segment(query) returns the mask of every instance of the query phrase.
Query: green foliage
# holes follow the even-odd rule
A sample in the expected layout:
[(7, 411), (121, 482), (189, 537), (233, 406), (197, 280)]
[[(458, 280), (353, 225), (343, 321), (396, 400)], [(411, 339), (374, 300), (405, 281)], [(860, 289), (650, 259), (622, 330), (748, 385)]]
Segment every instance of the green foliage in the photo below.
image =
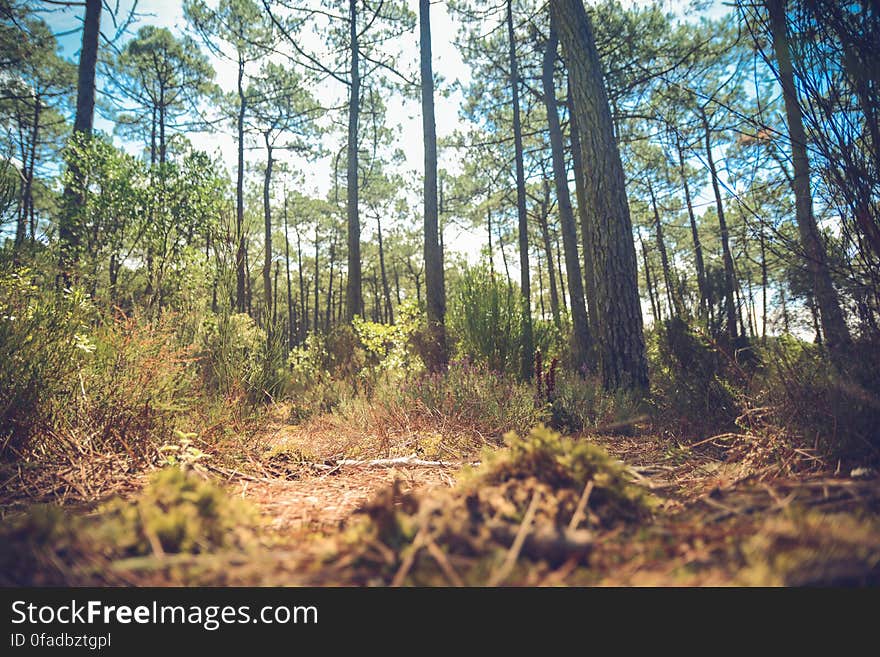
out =
[(204, 553), (227, 549), (244, 549), (254, 540), (253, 528), (257, 517), (255, 511), (243, 501), (226, 493), (223, 489), (194, 473), (175, 467), (167, 467), (152, 474), (148, 484), (133, 502), (120, 499), (110, 502), (99, 510), (100, 522), (94, 530), (96, 540), (117, 556), (146, 555), (160, 550), (165, 553)]
[(651, 369), (652, 397), (657, 422), (664, 428), (683, 438), (699, 438), (735, 429), (734, 423), (741, 411), (740, 396), (746, 383), (745, 374), (732, 358), (680, 320), (669, 320), (649, 337), (648, 352)]
[(33, 271), (26, 268), (0, 270), (0, 456), (5, 456), (9, 448), (18, 449), (24, 446), (33, 433), (51, 427), (55, 410), (64, 410), (66, 404), (58, 404), (59, 400), (68, 399), (74, 392), (77, 374), (94, 346), (89, 337), (88, 323), (94, 310), (80, 289), (59, 294), (42, 290)]
[(512, 433), (505, 435), (506, 450), (484, 450), (480, 467), (471, 473), (464, 485), (476, 488), (486, 485), (497, 485), (512, 480), (536, 479), (555, 490), (570, 489), (579, 492), (592, 481), (591, 509), (608, 525), (622, 518), (633, 519), (645, 514), (654, 506), (655, 500), (646, 489), (634, 484), (624, 464), (615, 459), (599, 446), (588, 441), (572, 440), (542, 425), (534, 428), (525, 437)]
[(269, 337), (248, 314), (223, 312), (209, 315), (205, 321), (202, 342), (204, 361), (209, 384), (226, 397), (246, 396), (252, 403), (280, 396), (286, 389), (289, 379), (287, 370), (285, 337), (281, 331), (275, 329)]
[(355, 317), (352, 325), (361, 345), (368, 357), (366, 370), (363, 375), (375, 380), (379, 374), (404, 376), (420, 369), (420, 364), (412, 350), (412, 341), (414, 336), (424, 323), (423, 315), (415, 304), (410, 302), (400, 305), (395, 324), (384, 324), (366, 321), (359, 317)]
[(606, 391), (599, 379), (591, 377), (585, 378), (564, 370), (557, 375), (555, 391), (549, 403), (551, 426), (565, 433), (571, 434), (589, 431), (600, 426), (619, 425), (624, 429), (626, 423), (640, 416), (642, 403), (625, 390)]
[(450, 336), (460, 357), (466, 357), (495, 371), (502, 372), (517, 372), (520, 366), (519, 359), (521, 344), (521, 327), (520, 296), (513, 286), (490, 273), (486, 267), (470, 267), (463, 272), (450, 296), (448, 316), (448, 324)]
[(855, 344), (846, 361), (846, 371), (841, 372), (829, 359), (827, 353), (819, 346), (801, 341), (789, 336), (782, 336), (767, 347), (761, 355), (762, 367), (751, 383), (750, 391), (754, 406), (769, 409), (763, 419), (796, 435), (809, 447), (818, 446), (821, 452), (832, 457), (856, 461), (880, 456), (880, 358), (876, 344)]

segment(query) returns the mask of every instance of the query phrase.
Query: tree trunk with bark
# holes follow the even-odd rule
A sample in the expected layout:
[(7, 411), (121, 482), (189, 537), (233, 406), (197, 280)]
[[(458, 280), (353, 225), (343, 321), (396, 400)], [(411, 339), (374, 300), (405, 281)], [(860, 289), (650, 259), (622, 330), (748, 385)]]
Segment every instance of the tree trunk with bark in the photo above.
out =
[(825, 343), (832, 352), (849, 344), (851, 339), (832, 280), (828, 265), (826, 250), (813, 211), (810, 178), (810, 166), (806, 147), (807, 139), (803, 123), (803, 115), (797, 96), (786, 21), (786, 0), (764, 0), (769, 14), (771, 34), (783, 96), (791, 145), (794, 174), (792, 185), (795, 197), (796, 216), (801, 244), (804, 250), (812, 280), (813, 295), (818, 308)]
[(528, 234), (522, 130), (519, 101), (519, 76), (512, 13), (512, 0), (507, 0), (506, 9), (506, 16), (509, 52), (509, 69), (512, 98), (516, 177), (519, 244), (522, 306), (521, 329), (522, 340), (521, 349), (521, 375), (524, 380), (531, 380), (534, 372), (534, 343), (531, 313)]
[(586, 196), (595, 221), (591, 223), (592, 253), (596, 277), (597, 307), (600, 325), (596, 340), (604, 387), (645, 391), (649, 384), (637, 275), (636, 255), (622, 163), (614, 135), (614, 127), (590, 20), (580, 0), (551, 0), (550, 7), (571, 77), (572, 102), (578, 128), (584, 168), (591, 172), (586, 184)]
[[(427, 313), (430, 348), (427, 366), (432, 371), (444, 370), (448, 362), (448, 355), (445, 325), (445, 296), (441, 239), (439, 232), (439, 220), (437, 166), (437, 151), (430, 18), (430, 0), (419, 0), (420, 29), (420, 64), (422, 88), (421, 93), (425, 166), (424, 179), (424, 249)], [(386, 300), (390, 299), (383, 266), (383, 283), (385, 287)]]

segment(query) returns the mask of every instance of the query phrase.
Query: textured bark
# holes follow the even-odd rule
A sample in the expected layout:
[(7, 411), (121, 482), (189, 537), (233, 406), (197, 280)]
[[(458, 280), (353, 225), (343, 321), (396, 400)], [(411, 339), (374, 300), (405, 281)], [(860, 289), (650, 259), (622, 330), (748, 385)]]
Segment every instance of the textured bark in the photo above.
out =
[(813, 212), (810, 179), (810, 166), (806, 148), (806, 134), (804, 129), (802, 111), (797, 97), (785, 15), (786, 0), (764, 0), (769, 14), (773, 45), (782, 88), (791, 145), (794, 174), (792, 185), (795, 197), (796, 216), (801, 244), (806, 256), (808, 269), (812, 278), (813, 295), (818, 308), (825, 342), (832, 351), (850, 343), (850, 336), (831, 277), (827, 262), (827, 254)]
[(724, 211), (717, 171), (712, 150), (710, 126), (705, 111), (701, 111), (701, 117), (704, 130), (704, 142), (707, 164), (714, 196), (721, 237), (724, 277), (725, 308), (727, 327), (727, 336), (732, 341), (738, 337), (737, 323), (737, 312), (735, 303), (736, 285), (733, 261), (729, 244), (729, 232)]
[(649, 384), (637, 276), (637, 267), (631, 220), (625, 189), (624, 174), (619, 151), (615, 141), (612, 118), (590, 20), (580, 0), (550, 0), (551, 14), (557, 28), (571, 79), (572, 104), (578, 127), (584, 168), (590, 172), (585, 185), (586, 199), (594, 218), (590, 226), (593, 262), (596, 275), (597, 308), (600, 324), (596, 339), (603, 384), (609, 389), (645, 390)]
[(512, 0), (507, 0), (506, 11), (507, 28), (509, 47), (509, 69), (512, 98), (517, 194), (518, 225), (522, 306), (521, 331), (522, 335), (521, 356), (521, 375), (524, 380), (531, 380), (534, 372), (534, 343), (531, 311), (528, 234), (522, 130), (519, 101), (519, 77), (512, 14)]
[(584, 265), (583, 269), (589, 324), (591, 339), (596, 335), (598, 328), (598, 322), (596, 304), (596, 282), (592, 256), (593, 250), (589, 227), (591, 220), (588, 204), (585, 184), (586, 180), (582, 161), (580, 140), (578, 134), (576, 118), (572, 109), (571, 95), (569, 91), (568, 100), (570, 123), (570, 132), (572, 159), (572, 167), (575, 179), (575, 187), (578, 206), (578, 217), (583, 247), (582, 252)]
[(349, 0), (350, 58), (350, 90), (348, 113), (347, 174), (347, 189), (348, 255), (347, 262), (348, 268), (346, 294), (346, 320), (351, 321), (356, 315), (363, 315), (362, 276), (360, 249), (359, 192), (358, 159), (358, 134), (361, 81), (359, 63), (359, 49), (357, 25), (357, 0)]
[[(77, 98), (73, 132), (90, 137), (93, 129), (96, 88), (96, 70), (98, 55), (101, 13), (103, 4), (103, 0), (86, 0), (82, 44), (78, 69)], [(70, 268), (76, 261), (80, 240), (77, 224), (83, 201), (83, 184), (82, 173), (74, 161), (69, 166), (72, 181), (72, 185), (65, 188), (63, 196), (65, 206), (59, 221), (60, 261), (61, 278), (66, 286), (70, 281)]]
[[(427, 313), (430, 348), (427, 367), (434, 372), (446, 368), (448, 360), (445, 325), (445, 295), (443, 269), (443, 256), (439, 226), (437, 163), (437, 146), (435, 116), (430, 17), (430, 0), (419, 0), (420, 28), (420, 57), (422, 114), (425, 167), (424, 174), (424, 251)], [(383, 265), (382, 274), (386, 300), (390, 310), (390, 297)]]

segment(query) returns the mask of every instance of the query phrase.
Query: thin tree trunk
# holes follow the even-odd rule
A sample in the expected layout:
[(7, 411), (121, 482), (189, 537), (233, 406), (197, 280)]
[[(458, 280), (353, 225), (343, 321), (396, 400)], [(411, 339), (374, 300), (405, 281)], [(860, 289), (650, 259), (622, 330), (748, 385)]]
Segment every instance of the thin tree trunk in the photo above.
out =
[(694, 249), (700, 308), (701, 314), (705, 319), (708, 315), (708, 302), (706, 290), (706, 276), (702, 245), (699, 235), (698, 227), (686, 171), (684, 153), (679, 134), (676, 130), (676, 147), (678, 156), (679, 170), (684, 191)]
[(244, 313), (246, 304), (246, 287), (248, 283), (248, 275), (246, 269), (246, 249), (244, 229), (244, 124), (247, 105), (244, 87), (244, 59), (239, 53), (238, 62), (237, 90), (239, 103), (239, 110), (237, 120), (237, 171), (236, 194), (236, 240), (237, 244), (236, 257), (236, 273), (237, 277), (236, 292), (236, 301), (239, 313)]
[(759, 237), (761, 266), (762, 307), (762, 321), (761, 336), (762, 342), (766, 342), (767, 332), (768, 294), (768, 270), (766, 256), (766, 250), (763, 217), (761, 220)]
[(731, 253), (729, 243), (729, 232), (726, 220), (716, 167), (712, 153), (711, 132), (705, 110), (701, 109), (700, 113), (704, 130), (704, 140), (707, 164), (709, 170), (720, 230), (723, 257), (725, 304), (727, 327), (727, 336), (733, 342), (738, 336), (737, 325), (737, 313), (735, 303), (735, 291), (736, 285), (733, 259)]
[(315, 238), (314, 269), (314, 297), (313, 320), (313, 330), (317, 333), (319, 329), (319, 317), (320, 313), (319, 296), (319, 240), (318, 225), (316, 221), (315, 230)]
[(273, 166), (273, 151), (269, 131), (265, 131), (264, 136), (267, 158), (264, 178), (263, 193), (264, 217), (264, 253), (263, 278), (265, 299), (268, 316), (273, 316), (275, 311), (273, 304), (271, 274), (272, 252), (272, 224), (270, 191)]
[(538, 219), (540, 227), (546, 262), (549, 275), (550, 299), (551, 311), (554, 323), (557, 328), (561, 326), (558, 290), (556, 280), (553, 264), (553, 255), (547, 215), (549, 212), (549, 182), (545, 186), (545, 195), (538, 212)]
[(296, 323), (295, 310), (293, 301), (291, 275), (290, 270), (290, 254), (288, 230), (288, 201), (285, 189), (284, 208), (284, 225), (285, 247), (286, 276), (287, 290), (288, 328), (288, 345), (289, 349), (293, 348), (296, 342)]
[(831, 351), (835, 351), (849, 344), (851, 339), (827, 263), (827, 254), (813, 212), (810, 178), (810, 166), (806, 147), (807, 139), (803, 124), (802, 111), (797, 97), (786, 22), (786, 0), (764, 0), (769, 14), (771, 34), (785, 106), (791, 144), (794, 175), (792, 186), (795, 197), (796, 218), (801, 243), (806, 255), (808, 268), (811, 274), (813, 292), (819, 313), (826, 344)]
[(684, 317), (684, 312), (683, 303), (679, 297), (677, 289), (674, 285), (674, 281), (669, 262), (668, 255), (662, 229), (662, 223), (660, 217), (655, 194), (652, 184), (648, 180), (648, 188), (651, 201), (654, 218), (656, 239), (661, 261), (662, 271), (667, 295), (667, 299), (671, 311), (675, 316), (680, 318)]
[(507, 0), (506, 13), (509, 53), (510, 81), (512, 97), (517, 196), (521, 288), (522, 306), (521, 331), (522, 335), (521, 356), (521, 375), (524, 380), (531, 380), (534, 372), (534, 344), (531, 314), (528, 233), (528, 223), (526, 207), (525, 175), (524, 168), (522, 131), (519, 101), (519, 76), (512, 13), (512, 0)]
[(334, 235), (331, 241), (329, 256), (329, 279), (327, 297), (325, 319), (325, 332), (329, 332), (331, 325), (331, 318), (334, 288), (334, 273), (335, 261), (336, 235), (334, 231)]
[[(445, 325), (445, 293), (443, 275), (442, 234), (439, 234), (439, 220), (437, 168), (437, 146), (435, 116), (430, 17), (430, 0), (419, 0), (420, 29), (420, 55), (422, 112), (425, 167), (424, 180), (424, 249), (427, 315), (431, 347), (428, 368), (433, 371), (444, 370), (448, 362)], [(383, 265), (382, 272), (386, 298), (390, 309), (388, 288)]]
[(654, 289), (649, 262), (647, 250), (642, 237), (641, 232), (638, 233), (643, 259), (645, 276), (647, 289), (653, 316), (655, 327), (659, 327), (661, 320), (660, 311), (655, 296)]
[(363, 315), (364, 309), (362, 293), (362, 271), (360, 249), (358, 139), (361, 81), (359, 65), (359, 49), (357, 23), (357, 0), (349, 0), (350, 64), (350, 91), (348, 111), (347, 178), (348, 265), (346, 299), (346, 320), (351, 321), (356, 315)]
[(299, 337), (301, 343), (305, 338), (308, 331), (308, 295), (306, 292), (301, 240), (299, 228), (295, 226), (297, 241), (298, 272), (300, 295), (300, 333)]
[(592, 253), (596, 277), (598, 315), (602, 318), (596, 340), (604, 387), (608, 389), (620, 388), (639, 391), (648, 389), (648, 374), (637, 275), (637, 263), (622, 163), (614, 135), (614, 128), (600, 62), (590, 21), (581, 0), (554, 0), (550, 3), (551, 15), (557, 28), (572, 81), (571, 88), (574, 113), (577, 119), (584, 168), (591, 172), (586, 187), (588, 204), (596, 221), (591, 223)]
[[(378, 214), (376, 218), (377, 224), (377, 233), (379, 253), (380, 272), (384, 302), (384, 309), (383, 316), (386, 323), (394, 324), (393, 310), (389, 282), (386, 273), (384, 250), (380, 217)], [(430, 306), (430, 296), (428, 305)]]

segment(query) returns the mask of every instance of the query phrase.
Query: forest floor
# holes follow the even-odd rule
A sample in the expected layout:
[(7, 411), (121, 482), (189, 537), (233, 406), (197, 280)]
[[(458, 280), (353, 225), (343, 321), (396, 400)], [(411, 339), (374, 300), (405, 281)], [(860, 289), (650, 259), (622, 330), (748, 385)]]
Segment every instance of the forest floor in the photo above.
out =
[[(590, 522), (588, 555), (531, 564), (518, 554), (524, 542), (493, 556), (496, 565), (502, 557), (520, 561), (515, 571), (503, 578), (505, 584), (540, 585), (683, 586), (766, 585), (880, 585), (880, 479), (873, 469), (842, 470), (816, 463), (798, 472), (767, 447), (734, 448), (736, 435), (725, 435), (688, 446), (637, 427), (627, 435), (582, 435), (574, 440), (596, 443), (623, 464), (633, 484), (649, 492), (655, 502), (649, 515), (607, 527)], [(477, 445), (456, 452), (458, 458), (443, 462), (389, 463), (386, 458), (418, 453), (417, 437), (383, 436), (368, 444), (331, 422), (313, 421), (300, 426), (287, 424), (282, 406), (249, 439), (249, 454), (235, 463), (213, 454), (198, 469), (236, 498), (247, 500), (259, 511), (259, 546), (245, 551), (223, 550), (202, 554), (163, 555), (161, 549), (145, 556), (100, 562), (101, 576), (83, 576), (90, 568), (67, 557), (40, 561), (53, 575), (34, 574), (36, 583), (81, 583), (176, 585), (384, 585), (403, 582), (412, 559), (369, 538), (351, 533), (371, 503), (405, 506), (408, 499), (432, 499), (455, 490), (464, 464), (473, 464), (481, 458)], [(462, 579), (457, 574), (468, 561), (460, 555), (447, 557), (434, 543), (427, 545), (439, 569), (435, 584), (498, 584), (492, 576)], [(127, 498), (135, 498), (146, 477), (122, 493)], [(3, 516), (15, 516), (17, 504), (6, 505)], [(813, 457), (804, 453), (791, 455), (808, 463)], [(524, 520), (516, 535), (529, 531)], [(385, 564), (372, 573), (369, 563)], [(353, 444), (361, 444), (353, 460)]]

